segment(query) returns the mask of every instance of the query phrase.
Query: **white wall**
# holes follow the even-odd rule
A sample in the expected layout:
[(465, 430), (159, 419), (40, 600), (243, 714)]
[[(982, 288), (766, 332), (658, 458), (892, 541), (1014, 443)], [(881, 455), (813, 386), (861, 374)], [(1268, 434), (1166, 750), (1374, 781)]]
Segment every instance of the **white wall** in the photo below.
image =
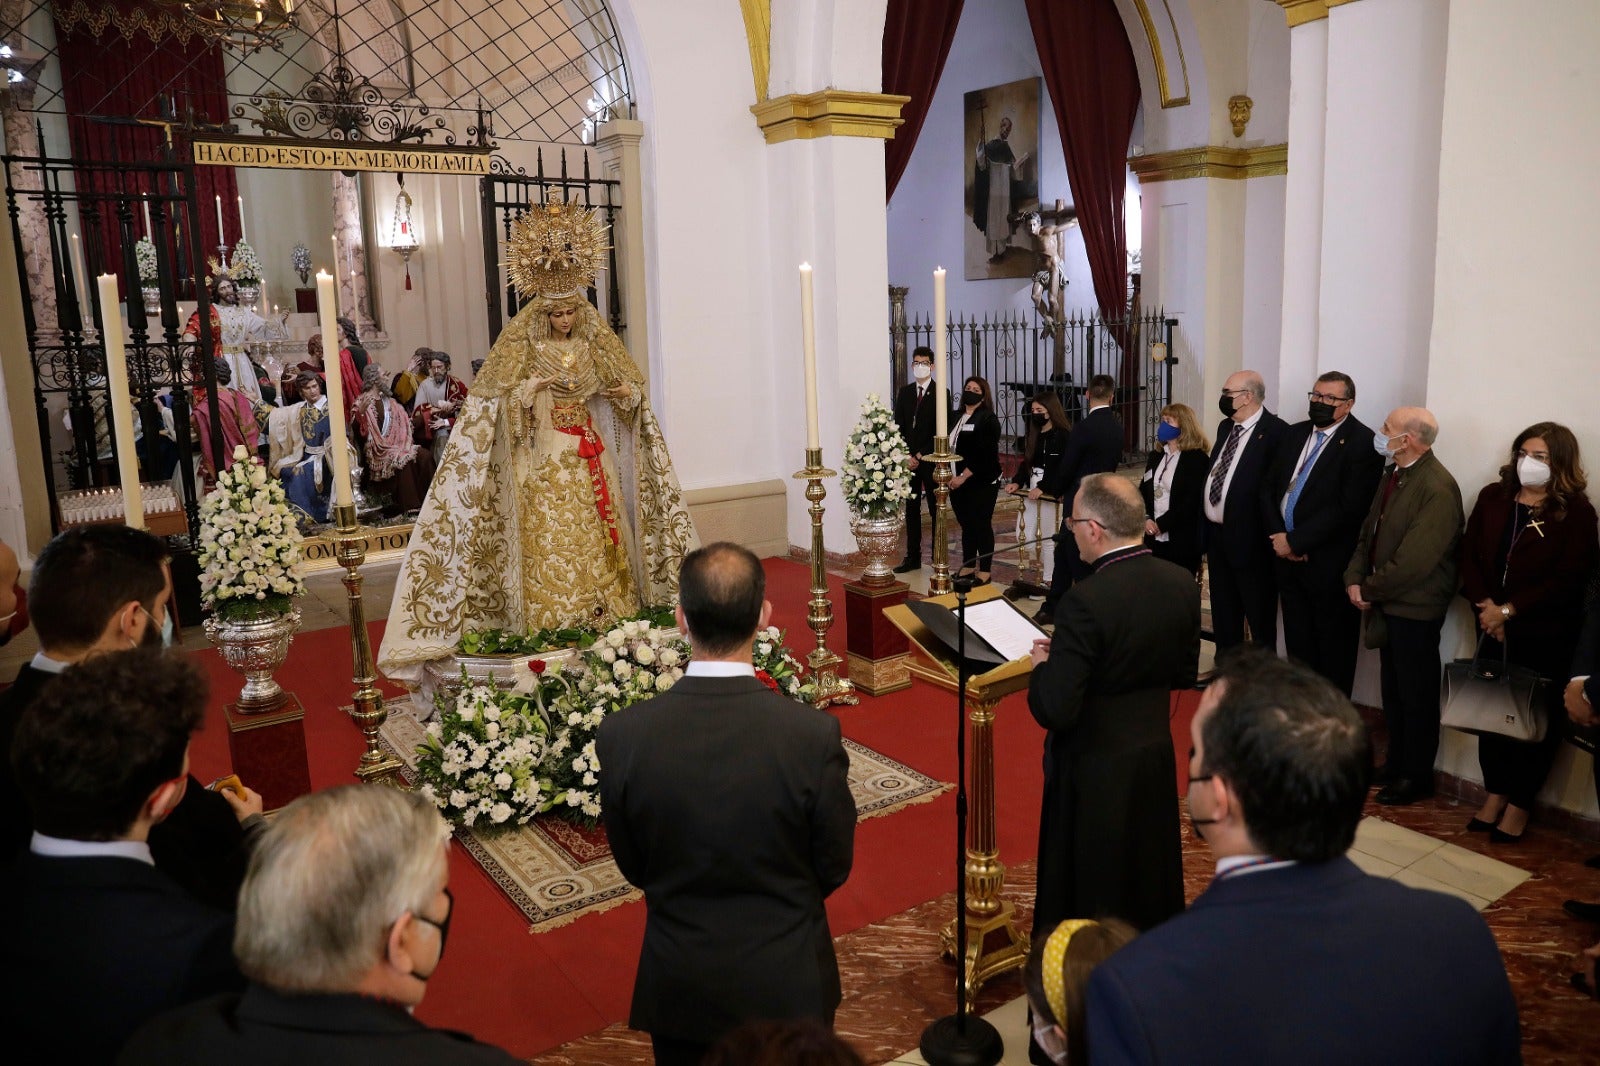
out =
[(1433, 318), (1435, 203), (1439, 179), (1439, 139), (1445, 96), (1445, 49), (1450, 0), (1373, 0), (1334, 8), (1328, 18), (1328, 83), (1318, 370), (1339, 369), (1353, 375), (1362, 399), (1362, 419), (1374, 425), (1394, 406), (1421, 402), (1427, 379), (1429, 329)]
[[(1545, 0), (1537, 14), (1492, 0), (1455, 0), (1451, 5), (1439, 171), (1437, 254), (1426, 400), (1441, 422), (1440, 459), (1453, 471), (1469, 500), (1493, 475), (1518, 430), (1544, 418), (1565, 423), (1577, 433), (1592, 473), (1600, 463), (1600, 431), (1596, 425), (1594, 355), (1585, 339), (1600, 332), (1600, 302), (1594, 298), (1592, 256), (1600, 241), (1600, 208), (1594, 199), (1593, 174), (1600, 169), (1600, 73), (1591, 54), (1600, 35), (1600, 8), (1588, 0)], [(1566, 745), (1543, 798), (1596, 816), (1590, 759)], [(1445, 768), (1466, 778), (1480, 778), (1472, 744), (1449, 736), (1442, 755)], [(1466, 634), (1465, 622), (1448, 634), (1447, 655)]]
[[(1042, 74), (1023, 0), (987, 0), (966, 4), (951, 50), (915, 149), (888, 209), (889, 278), (892, 284), (909, 286), (907, 312), (932, 317), (932, 270), (941, 265), (947, 269), (948, 309), (953, 313), (982, 314), (1010, 308), (1031, 309), (1029, 278), (967, 281), (963, 278), (963, 250), (966, 230), (973, 226), (963, 207), (964, 184), (972, 165), (963, 142), (965, 93)], [(1073, 203), (1053, 104), (1041, 81), (1039, 146), (1038, 150), (1040, 201)], [(1065, 237), (1066, 307), (1089, 310), (1098, 308), (1081, 231), (1074, 226)]]

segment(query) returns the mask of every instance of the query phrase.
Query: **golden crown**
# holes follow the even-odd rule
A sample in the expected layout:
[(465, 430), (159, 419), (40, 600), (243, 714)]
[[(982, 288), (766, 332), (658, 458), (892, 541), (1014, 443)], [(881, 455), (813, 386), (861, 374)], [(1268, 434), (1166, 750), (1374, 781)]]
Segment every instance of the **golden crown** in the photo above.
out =
[(509, 240), (508, 272), (511, 282), (524, 299), (540, 296), (558, 298), (572, 295), (591, 284), (605, 262), (609, 247), (605, 226), (594, 209), (552, 198), (548, 203), (535, 206), (514, 222)]

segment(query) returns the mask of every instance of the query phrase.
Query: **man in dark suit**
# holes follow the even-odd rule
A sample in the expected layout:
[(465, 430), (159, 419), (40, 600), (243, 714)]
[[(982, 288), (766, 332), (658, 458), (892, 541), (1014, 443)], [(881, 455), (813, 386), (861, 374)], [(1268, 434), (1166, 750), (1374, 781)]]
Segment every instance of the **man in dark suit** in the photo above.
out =
[(1101, 1066), (1155, 1062), (1500, 1064), (1520, 1062), (1517, 1009), (1497, 946), (1482, 918), (1463, 900), (1369, 876), (1345, 857), (1362, 814), (1372, 756), (1367, 731), (1349, 701), (1316, 673), (1257, 649), (1225, 661), (1193, 720), (1188, 805), (1191, 821), (1217, 860), (1217, 876), (1186, 912), (1141, 936), (1096, 968), (1089, 981), (1086, 1010), (1089, 1061)]
[(715, 1040), (748, 1019), (812, 1017), (830, 1023), (842, 994), (823, 900), (845, 881), (852, 865), (855, 813), (837, 719), (767, 689), (754, 675), (750, 656), (754, 635), (770, 617), (760, 562), (743, 547), (720, 542), (691, 552), (682, 562), (677, 620), (693, 648), (686, 674), (667, 693), (606, 718), (598, 733), (603, 818), (613, 854), (625, 878), (645, 892), (648, 915), (628, 1024), (651, 1034), (658, 1064), (698, 1063)]
[[(1109, 375), (1102, 374), (1091, 377), (1086, 394), (1089, 411), (1071, 430), (1064, 451), (1055, 467), (1045, 472), (1041, 485), (1044, 494), (1063, 500), (1072, 500), (1083, 478), (1093, 474), (1115, 471), (1122, 457), (1123, 426), (1111, 407), (1115, 391), (1115, 380)], [(1034, 620), (1041, 624), (1053, 623), (1057, 606), (1068, 587), (1091, 573), (1089, 563), (1081, 557), (1073, 536), (1060, 536), (1055, 546), (1056, 553), (1050, 589)]]
[[(41, 649), (0, 696), (0, 753), (8, 752), (19, 717), (56, 676), (98, 655), (139, 646), (160, 646), (171, 641), (173, 592), (166, 545), (148, 532), (119, 525), (72, 528), (56, 537), (41, 552), (32, 571), (30, 601)], [(151, 830), (149, 845), (158, 868), (202, 902), (231, 911), (248, 856), (248, 834), (261, 822), (261, 796), (246, 787), (243, 795), (205, 790), (192, 776), (177, 808)], [(0, 864), (27, 847), (34, 826), (5, 758), (0, 758)]]
[(243, 984), (230, 956), (231, 917), (197, 902), (155, 868), (148, 843), (150, 829), (172, 813), (186, 789), (190, 737), (202, 721), (206, 685), (196, 669), (156, 648), (98, 655), (55, 681), (18, 723), (11, 752), (17, 783), (35, 815), (30, 845), (2, 882), (0, 905), (11, 918), (6, 966), (0, 968), (0, 1018), (10, 1046), (24, 1048), (21, 1061), (106, 1063), (134, 1028), (162, 1010)]
[(302, 796), (283, 809), (262, 837), (241, 892), (235, 954), (250, 983), (245, 990), (196, 1003), (153, 1020), (131, 1038), (118, 1062), (126, 1066), (271, 1066), (283, 1063), (329, 1066), (456, 1064), (463, 1066), (509, 1066), (518, 1059), (457, 1032), (431, 1028), (412, 1017), (442, 959), (455, 903), (448, 889), (448, 831), (434, 806), (420, 794), (351, 784)]
[[(1193, 685), (1199, 648), (1200, 598), (1193, 575), (1178, 565), (1155, 558), (1143, 544), (1144, 508), (1136, 487), (1113, 473), (1084, 478), (1067, 522), (1081, 554), (1094, 568), (1090, 576), (1072, 586), (1059, 603), (1054, 636), (1035, 645), (1028, 703), (1035, 720), (1046, 729), (1044, 793), (1040, 823), (1034, 929), (1047, 931), (1064, 919), (1116, 917), (1147, 929), (1182, 910), (1184, 903), (1177, 801), (1172, 784), (1176, 771), (1169, 726), (1171, 691)], [(1035, 1045), (1033, 1062), (1047, 1062)]]
[(1244, 369), (1226, 379), (1218, 404), (1225, 418), (1219, 425), (1203, 502), (1203, 535), (1207, 556), (1214, 639), (1219, 652), (1244, 642), (1246, 622), (1253, 642), (1263, 647), (1277, 647), (1277, 601), (1273, 551), (1262, 516), (1261, 495), (1265, 477), (1276, 458), (1287, 425), (1264, 407), (1265, 385), (1259, 373)]
[[(1600, 596), (1594, 596), (1590, 601), (1571, 667), (1571, 678), (1564, 690), (1564, 705), (1573, 729), (1591, 731), (1600, 728)], [(1600, 902), (1587, 902), (1573, 899), (1565, 901), (1564, 909), (1578, 919), (1600, 924)], [(1586, 951), (1588, 973), (1586, 978), (1591, 994), (1599, 994), (1595, 980), (1596, 959), (1600, 959), (1600, 943)], [(1592, 869), (1600, 869), (1600, 853), (1585, 860), (1585, 865)], [(1600, 801), (1600, 772), (1595, 772), (1594, 777), (1597, 801)], [(1556, 728), (1558, 723), (1551, 723), (1550, 728)]]
[(1313, 668), (1348, 696), (1352, 692), (1359, 642), (1360, 614), (1350, 602), (1342, 578), (1382, 472), (1383, 458), (1372, 448), (1373, 432), (1351, 414), (1357, 393), (1350, 376), (1333, 370), (1318, 377), (1308, 397), (1308, 420), (1290, 426), (1284, 435), (1276, 460), (1267, 476), (1260, 506), (1273, 552), (1287, 654)]
[(912, 496), (906, 503), (906, 528), (907, 548), (905, 559), (894, 571), (902, 574), (920, 569), (922, 536), (921, 511), (925, 500), (931, 521), (936, 519), (932, 477), (933, 464), (920, 458), (933, 450), (938, 399), (932, 376), (933, 351), (926, 346), (917, 346), (912, 353), (913, 382), (902, 387), (895, 398), (894, 415), (898, 428), (911, 453)]

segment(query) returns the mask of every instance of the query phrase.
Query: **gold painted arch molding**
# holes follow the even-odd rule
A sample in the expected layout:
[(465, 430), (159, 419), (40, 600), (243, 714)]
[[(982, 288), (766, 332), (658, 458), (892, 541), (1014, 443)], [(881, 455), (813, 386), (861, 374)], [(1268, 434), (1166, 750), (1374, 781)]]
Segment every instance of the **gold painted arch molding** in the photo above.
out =
[[(1142, 24), (1156, 71), (1162, 108), (1174, 108), (1188, 105), (1191, 101), (1186, 62), (1181, 41), (1168, 0), (1131, 0)], [(1169, 62), (1169, 55), (1176, 56), (1176, 66)], [(1159, 11), (1153, 13), (1152, 6), (1159, 4)]]
[(758, 104), (764, 103), (768, 98), (770, 71), (771, 0), (739, 0), (745, 26), (754, 83), (755, 95)]

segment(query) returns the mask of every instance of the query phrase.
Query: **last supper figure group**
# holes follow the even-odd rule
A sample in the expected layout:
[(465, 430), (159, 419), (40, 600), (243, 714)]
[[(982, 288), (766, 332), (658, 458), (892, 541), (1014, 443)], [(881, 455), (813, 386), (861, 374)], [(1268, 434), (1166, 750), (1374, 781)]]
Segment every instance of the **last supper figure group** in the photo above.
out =
[(497, 339), (460, 409), (404, 557), (379, 656), (379, 668), (393, 680), (420, 684), (427, 663), (452, 657), (466, 632), (489, 629), (517, 631), (599, 625), (676, 600), (678, 564), (699, 543), (640, 372), (619, 338), (585, 296), (608, 252), (605, 228), (592, 210), (552, 200), (518, 219), (510, 240), (509, 274), (525, 303)]

